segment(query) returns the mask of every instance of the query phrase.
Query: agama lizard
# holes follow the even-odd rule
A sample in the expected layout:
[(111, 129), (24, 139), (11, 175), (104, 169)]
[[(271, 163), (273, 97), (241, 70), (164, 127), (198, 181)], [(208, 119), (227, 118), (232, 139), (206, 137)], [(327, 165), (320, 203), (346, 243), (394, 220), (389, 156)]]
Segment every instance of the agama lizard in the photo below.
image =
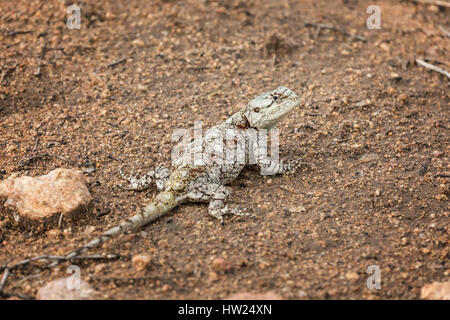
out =
[[(212, 161), (206, 161), (200, 164), (193, 161), (195, 149), (192, 142), (187, 150), (191, 150), (186, 157), (181, 157), (172, 164), (172, 170), (159, 167), (140, 178), (126, 177), (121, 173), (130, 183), (125, 189), (134, 190), (146, 190), (153, 182), (160, 191), (155, 198), (138, 213), (126, 219), (116, 226), (106, 231), (99, 237), (66, 255), (57, 259), (50, 267), (75, 258), (92, 248), (99, 246), (108, 240), (128, 231), (141, 227), (157, 219), (182, 203), (191, 202), (204, 202), (209, 203), (209, 213), (223, 223), (223, 216), (227, 214), (248, 215), (238, 208), (229, 208), (226, 201), (230, 193), (226, 185), (235, 180), (248, 163), (244, 161), (237, 161), (240, 155), (247, 159), (250, 153), (253, 151), (255, 163), (262, 168), (270, 168), (273, 173), (280, 174), (293, 173), (305, 163), (300, 160), (292, 160), (286, 163), (270, 160), (265, 156), (266, 150), (262, 150), (259, 143), (245, 145), (245, 149), (239, 149), (235, 161), (228, 162)], [(205, 132), (206, 142), (223, 141), (228, 141), (230, 131), (236, 133), (235, 140), (244, 136), (251, 131), (260, 131), (264, 129), (271, 129), (300, 103), (298, 96), (286, 87), (281, 86), (274, 90), (263, 94), (253, 99), (242, 109), (220, 124), (209, 129)], [(41, 256), (24, 260), (15, 267), (40, 259), (45, 259), (52, 256)]]
[[(209, 202), (208, 212), (223, 223), (223, 216), (227, 214), (247, 215), (238, 208), (230, 208), (225, 204), (230, 192), (226, 186), (237, 178), (246, 164), (236, 161), (232, 163), (215, 163), (196, 165), (190, 161), (180, 158), (175, 164), (171, 170), (159, 167), (140, 178), (126, 177), (121, 173), (130, 183), (126, 189), (135, 190), (146, 190), (153, 182), (161, 192), (147, 205), (143, 208), (142, 212), (134, 215), (104, 233), (98, 238), (93, 240), (66, 256), (67, 260), (77, 256), (92, 248), (100, 245), (112, 238), (130, 230), (136, 229), (157, 219), (179, 205), (186, 202)], [(299, 97), (286, 87), (281, 86), (274, 90), (263, 94), (253, 99), (242, 109), (220, 124), (207, 130), (205, 136), (210, 132), (215, 131), (215, 139), (219, 138), (225, 140), (228, 130), (235, 130), (242, 133), (249, 129), (273, 129), (279, 121), (299, 105)], [(304, 162), (295, 160), (285, 163), (272, 163), (255, 151), (257, 165), (265, 167), (276, 167), (276, 173), (280, 174), (291, 173), (297, 170)]]

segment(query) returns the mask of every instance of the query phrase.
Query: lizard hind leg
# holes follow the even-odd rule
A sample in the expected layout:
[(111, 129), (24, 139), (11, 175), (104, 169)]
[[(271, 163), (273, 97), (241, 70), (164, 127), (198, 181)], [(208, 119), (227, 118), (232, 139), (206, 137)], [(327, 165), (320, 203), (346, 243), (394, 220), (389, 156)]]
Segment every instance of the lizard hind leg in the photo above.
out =
[(299, 171), (303, 169), (308, 168), (308, 164), (304, 161), (302, 159), (299, 159), (295, 160), (291, 160), (287, 162), (282, 164), (281, 169), (279, 173), (286, 175), (292, 175)]
[(221, 223), (224, 224), (223, 216), (231, 214), (239, 216), (248, 216), (251, 214), (239, 208), (229, 208), (226, 202), (230, 194), (229, 190), (225, 186), (217, 185), (213, 189), (213, 193), (211, 194), (211, 198), (208, 209), (210, 215), (220, 220)]
[(155, 184), (157, 188), (157, 189), (161, 191), (165, 189), (166, 185), (166, 183), (168, 180), (171, 174), (170, 170), (169, 169), (164, 167), (159, 166), (155, 168), (154, 173)]
[(120, 170), (120, 174), (122, 178), (128, 181), (128, 185), (118, 185), (121, 189), (136, 191), (142, 191), (147, 189), (154, 183), (159, 190), (163, 190), (168, 179), (170, 175), (170, 170), (166, 168), (162, 167), (156, 167), (155, 169), (139, 177), (135, 175), (129, 175), (131, 176), (126, 175)]

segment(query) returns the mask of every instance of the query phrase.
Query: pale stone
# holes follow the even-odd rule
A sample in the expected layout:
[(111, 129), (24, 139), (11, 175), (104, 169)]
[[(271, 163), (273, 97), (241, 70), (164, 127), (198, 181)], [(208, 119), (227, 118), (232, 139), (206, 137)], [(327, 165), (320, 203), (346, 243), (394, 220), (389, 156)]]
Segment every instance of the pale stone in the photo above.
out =
[(61, 233), (60, 230), (56, 229), (52, 229), (47, 231), (47, 236), (52, 239), (55, 238), (57, 238), (60, 234)]
[(99, 264), (94, 267), (95, 273), (99, 273), (103, 272), (106, 268), (106, 264), (102, 263)]
[(429, 9), (427, 10), (434, 13), (438, 13), (439, 11), (439, 7), (436, 5), (431, 5), (427, 7)]
[(372, 153), (367, 154), (363, 155), (360, 159), (361, 162), (364, 163), (375, 161), (377, 161), (381, 158), (380, 157), (378, 154)]
[(141, 47), (145, 45), (145, 42), (142, 40), (140, 39), (136, 39), (132, 41), (132, 44), (136, 46)]
[(138, 255), (133, 256), (132, 260), (132, 264), (134, 268), (138, 271), (141, 271), (145, 269), (149, 265), (151, 258), (150, 260), (150, 256), (142, 254)]
[(294, 206), (290, 208), (289, 211), (296, 213), (300, 213), (305, 212), (307, 211), (305, 207), (301, 206)]
[(50, 282), (45, 285), (38, 290), (37, 297), (40, 300), (82, 300), (91, 299), (95, 297), (96, 291), (86, 282), (82, 280), (78, 282), (68, 278), (62, 278)]
[(390, 52), (390, 48), (389, 45), (388, 45), (385, 43), (381, 43), (380, 45), (381, 49), (382, 49), (387, 52)]
[(433, 282), (432, 284), (428, 284), (421, 288), (421, 297), (422, 299), (435, 300), (450, 300), (450, 281), (446, 281), (448, 282)]
[(345, 276), (347, 280), (351, 281), (355, 281), (359, 279), (359, 276), (357, 272), (353, 271), (348, 271)]
[(393, 80), (400, 80), (401, 78), (402, 77), (398, 74), (394, 72), (393, 71), (390, 75), (390, 79)]
[(405, 101), (407, 98), (406, 94), (403, 93), (399, 95), (398, 99), (401, 101)]
[(95, 229), (95, 226), (89, 226), (87, 227), (86, 227), (84, 232), (87, 236), (88, 235), (95, 231), (96, 227)]
[(86, 184), (85, 178), (81, 171), (77, 170), (60, 168), (52, 171), (46, 175), (35, 177), (26, 176), (18, 177), (13, 176), (0, 183), (0, 196), (8, 197), (4, 205), (6, 207), (14, 207), (20, 215), (35, 220), (52, 216), (58, 213), (65, 214), (76, 211), (82, 207), (88, 205), (92, 199)]
[(224, 300), (283, 300), (282, 296), (272, 291), (270, 291), (264, 294), (260, 293), (240, 292), (229, 296)]
[(212, 261), (212, 269), (215, 271), (229, 271), (232, 267), (231, 263), (228, 261), (222, 258), (217, 258)]

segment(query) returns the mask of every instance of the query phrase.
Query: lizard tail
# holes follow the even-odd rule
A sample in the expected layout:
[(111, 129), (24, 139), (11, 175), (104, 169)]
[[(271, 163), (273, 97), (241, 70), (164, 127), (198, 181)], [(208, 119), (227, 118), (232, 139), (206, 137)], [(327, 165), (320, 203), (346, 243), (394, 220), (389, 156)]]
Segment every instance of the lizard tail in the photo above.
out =
[(165, 191), (159, 193), (152, 202), (143, 208), (142, 213), (138, 213), (126, 219), (116, 226), (103, 233), (101, 236), (91, 241), (85, 245), (73, 251), (65, 256), (66, 260), (73, 258), (93, 248), (101, 245), (110, 239), (121, 234), (133, 229), (136, 229), (149, 223), (157, 219), (177, 206), (179, 203), (174, 193)]

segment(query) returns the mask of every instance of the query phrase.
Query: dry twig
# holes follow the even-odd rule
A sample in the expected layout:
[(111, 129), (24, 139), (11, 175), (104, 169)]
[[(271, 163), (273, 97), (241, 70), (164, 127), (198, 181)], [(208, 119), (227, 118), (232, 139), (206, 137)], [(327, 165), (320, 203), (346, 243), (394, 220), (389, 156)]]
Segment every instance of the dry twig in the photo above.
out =
[(405, 1), (413, 2), (421, 4), (435, 5), (436, 6), (445, 7), (450, 8), (450, 2), (438, 0), (407, 0)]
[(40, 56), (39, 54), (38, 61), (38, 65), (36, 70), (34, 74), (36, 76), (40, 76), (41, 72), (41, 66), (42, 62), (45, 57), (47, 50), (47, 44), (44, 39), (44, 43), (41, 49)]
[(446, 29), (442, 26), (439, 26), (439, 29), (448, 37), (450, 37), (450, 31)]
[(109, 260), (116, 259), (120, 256), (112, 254), (109, 254), (105, 256), (94, 254), (95, 255), (77, 256), (63, 256), (43, 255), (31, 258), (25, 259), (11, 266), (9, 266), (6, 264), (0, 267), (0, 271), (4, 270), (3, 271), (3, 276), (0, 282), (0, 296), (5, 295), (2, 290), (8, 278), (11, 273), (11, 271), (35, 261), (44, 260), (50, 260), (55, 261), (47, 267), (49, 268), (53, 267), (57, 265), (63, 262), (77, 260), (105, 260), (103, 259)]
[(450, 79), (450, 73), (445, 70), (442, 69), (426, 62), (420, 59), (416, 59), (416, 63), (421, 66), (429, 70), (431, 70), (439, 73), (445, 76)]
[(65, 162), (68, 162), (68, 160), (64, 159), (64, 158), (57, 155), (53, 155), (46, 153), (42, 153), (44, 154), (40, 154), (29, 157), (30, 158), (20, 160), (17, 165), (19, 167), (17, 168), (22, 168), (26, 165), (34, 160), (39, 158), (50, 157), (54, 157), (59, 159)]
[(107, 65), (107, 67), (113, 67), (123, 62), (126, 62), (127, 58), (123, 58), (119, 59)]
[(31, 31), (19, 31), (14, 30), (7, 32), (6, 36), (13, 37), (17, 35), (29, 34), (33, 32)]
[(0, 271), (4, 270), (9, 272), (20, 267), (28, 264), (35, 261), (45, 260), (49, 260), (62, 262), (76, 260), (99, 260), (104, 259), (109, 260), (118, 258), (118, 256), (113, 254), (109, 254), (105, 256), (94, 254), (95, 255), (75, 256), (70, 256), (72, 257), (66, 256), (44, 255), (24, 259), (11, 266), (5, 265), (0, 267)]
[(349, 32), (344, 29), (336, 27), (329, 25), (318, 23), (310, 23), (308, 22), (304, 24), (306, 28), (307, 27), (313, 27), (317, 28), (317, 34), (316, 32), (317, 37), (318, 35), (322, 29), (327, 29), (339, 32), (344, 34), (348, 36), (353, 39), (365, 42), (367, 41), (366, 38), (363, 37), (358, 35), (353, 34)]
[(10, 273), (10, 269), (7, 267), (5, 267), (3, 276), (0, 282), (0, 293), (1, 293), (3, 288)]

